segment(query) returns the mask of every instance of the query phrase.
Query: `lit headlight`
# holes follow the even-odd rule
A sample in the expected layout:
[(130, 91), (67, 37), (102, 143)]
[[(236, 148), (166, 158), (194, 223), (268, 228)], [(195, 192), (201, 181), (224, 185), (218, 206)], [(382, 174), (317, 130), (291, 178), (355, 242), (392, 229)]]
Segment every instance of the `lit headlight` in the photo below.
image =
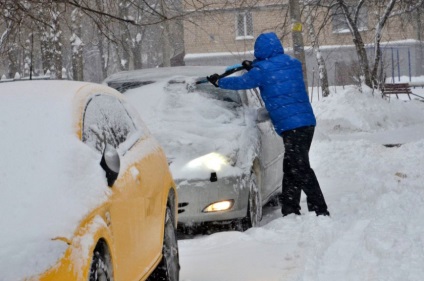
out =
[(215, 171), (220, 171), (223, 166), (230, 165), (229, 159), (219, 153), (213, 152), (195, 159), (191, 161), (187, 164), (187, 167), (192, 168), (198, 168), (203, 166), (204, 167), (210, 170)]
[(223, 201), (216, 202), (212, 204), (211, 204), (204, 209), (203, 212), (216, 212), (223, 211), (231, 209), (234, 204), (234, 200), (225, 200)]

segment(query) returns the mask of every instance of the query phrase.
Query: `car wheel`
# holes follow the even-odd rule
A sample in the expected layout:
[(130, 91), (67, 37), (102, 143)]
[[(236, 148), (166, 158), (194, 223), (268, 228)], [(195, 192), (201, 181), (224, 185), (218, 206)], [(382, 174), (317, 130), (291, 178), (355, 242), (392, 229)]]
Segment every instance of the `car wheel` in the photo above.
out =
[(163, 257), (161, 261), (158, 266), (148, 279), (148, 281), (179, 281), (179, 272), (180, 268), (179, 261), (179, 256), (177, 239), (176, 235), (176, 231), (174, 227), (174, 221), (171, 210), (168, 206), (166, 212), (164, 236), (163, 247), (162, 251)]
[(262, 200), (261, 195), (257, 181), (256, 174), (252, 172), (250, 178), (248, 182), (249, 193), (248, 202), (248, 209), (247, 216), (242, 221), (242, 230), (244, 231), (252, 227), (258, 227), (262, 218)]
[(113, 270), (110, 256), (109, 251), (105, 242), (100, 241), (96, 246), (95, 250), (93, 251), (93, 255), (91, 264), (90, 271), (89, 281), (113, 281)]

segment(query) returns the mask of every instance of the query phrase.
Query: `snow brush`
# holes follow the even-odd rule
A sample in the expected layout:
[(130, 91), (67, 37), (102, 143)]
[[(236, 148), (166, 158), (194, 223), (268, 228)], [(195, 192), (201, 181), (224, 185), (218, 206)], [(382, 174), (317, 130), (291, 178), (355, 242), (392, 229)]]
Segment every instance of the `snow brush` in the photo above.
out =
[[(234, 64), (236, 65), (228, 66), (225, 71), (225, 72), (219, 75), (219, 79), (223, 78), (224, 77), (228, 76), (234, 73), (245, 69), (245, 67), (240, 64)], [(209, 82), (206, 77), (204, 78), (202, 78), (194, 83), (197, 85), (198, 84), (208, 83)]]

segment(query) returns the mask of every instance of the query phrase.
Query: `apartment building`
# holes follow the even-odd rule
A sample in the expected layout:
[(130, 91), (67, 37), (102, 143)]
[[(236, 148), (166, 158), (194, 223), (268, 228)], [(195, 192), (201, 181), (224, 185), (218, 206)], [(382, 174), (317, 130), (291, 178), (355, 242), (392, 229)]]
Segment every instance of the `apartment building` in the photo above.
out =
[[(253, 58), (253, 45), (256, 38), (261, 32), (275, 31), (281, 39), (287, 53), (291, 54), (292, 41), (290, 31), (291, 26), (289, 13), (288, 0), (262, 0), (256, 1), (213, 0), (195, 4), (185, 4), (184, 10), (191, 15), (184, 21), (185, 65), (230, 65), (244, 60)], [(395, 82), (402, 76), (417, 76), (424, 75), (423, 49), (421, 21), (422, 16), (419, 10), (411, 13), (390, 17), (382, 34), (382, 47), (383, 54), (381, 75), (391, 79)], [(320, 30), (319, 41), (321, 52), (325, 59), (330, 85), (344, 85), (354, 83), (358, 78), (357, 56), (345, 17), (337, 11), (333, 17), (322, 27), (325, 13), (318, 11), (313, 15), (315, 32)], [(379, 21), (378, 12), (366, 3), (359, 13), (358, 25), (367, 50), (370, 61), (374, 59), (374, 51), (373, 44), (376, 32), (375, 27)], [(318, 84), (317, 73), (316, 55), (312, 50), (307, 28), (304, 23), (303, 29), (308, 80), (309, 85)], [(303, 20), (306, 21), (307, 12), (303, 11)]]

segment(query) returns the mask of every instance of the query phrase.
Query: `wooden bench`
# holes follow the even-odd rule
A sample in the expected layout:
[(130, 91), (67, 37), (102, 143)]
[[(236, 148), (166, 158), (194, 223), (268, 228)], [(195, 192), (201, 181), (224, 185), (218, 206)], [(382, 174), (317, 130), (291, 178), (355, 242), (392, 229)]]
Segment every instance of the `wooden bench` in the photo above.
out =
[(384, 84), (382, 90), (382, 95), (385, 96), (389, 97), (394, 94), (399, 100), (399, 94), (407, 94), (410, 100), (411, 100), (410, 94), (411, 95), (412, 93), (410, 87), (408, 83), (398, 83), (396, 84)]

